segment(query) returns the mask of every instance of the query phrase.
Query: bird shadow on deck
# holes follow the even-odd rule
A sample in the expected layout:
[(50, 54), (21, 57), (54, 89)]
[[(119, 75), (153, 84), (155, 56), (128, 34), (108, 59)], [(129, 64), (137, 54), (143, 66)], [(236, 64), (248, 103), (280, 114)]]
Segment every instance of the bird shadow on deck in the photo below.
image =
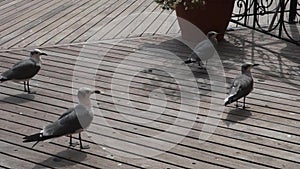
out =
[(7, 103), (19, 104), (26, 103), (34, 100), (35, 99), (35, 95), (33, 94), (32, 94), (23, 93), (19, 94), (11, 96), (3, 97), (5, 98), (0, 98), (0, 104), (2, 104), (6, 102), (6, 103), (9, 102)]
[(233, 109), (231, 109), (228, 113), (226, 118), (224, 119), (223, 120), (223, 121), (226, 125), (228, 128), (231, 124), (232, 125), (241, 121), (245, 120), (251, 116), (252, 114), (250, 110), (243, 109), (237, 108)]
[[(49, 157), (49, 158), (33, 167), (32, 169), (41, 169), (46, 167), (41, 167), (41, 165), (44, 166), (48, 166), (54, 168), (60, 168), (64, 167), (68, 168), (69, 167), (77, 164), (77, 162), (80, 162), (85, 160), (87, 156), (88, 155), (84, 152), (78, 151), (76, 150), (68, 149), (58, 153), (52, 157)], [(60, 158), (61, 157), (63, 158)]]

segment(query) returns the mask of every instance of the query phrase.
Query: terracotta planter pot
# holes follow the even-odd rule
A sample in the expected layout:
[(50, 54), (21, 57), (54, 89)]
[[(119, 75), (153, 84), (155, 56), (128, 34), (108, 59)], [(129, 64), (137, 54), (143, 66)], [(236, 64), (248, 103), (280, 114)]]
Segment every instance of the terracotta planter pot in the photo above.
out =
[(192, 34), (196, 32), (195, 31), (190, 25), (192, 24), (186, 25), (187, 21), (191, 23), (200, 29), (205, 35), (210, 31), (215, 31), (219, 33), (222, 33), (216, 38), (220, 41), (224, 38), (224, 34), (229, 23), (232, 13), (234, 5), (234, 0), (206, 0), (206, 5), (197, 9), (189, 10), (185, 10), (183, 6), (184, 5), (178, 5), (176, 8), (176, 13), (178, 17), (179, 27), (180, 25), (182, 36), (183, 38), (189, 40), (195, 40), (196, 36)]

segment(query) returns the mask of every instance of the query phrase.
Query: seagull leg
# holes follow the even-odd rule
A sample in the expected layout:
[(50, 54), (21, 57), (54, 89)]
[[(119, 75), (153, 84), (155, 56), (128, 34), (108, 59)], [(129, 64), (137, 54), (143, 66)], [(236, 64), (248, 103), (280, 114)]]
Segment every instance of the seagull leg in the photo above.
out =
[(79, 133), (79, 139), (80, 145), (80, 149), (89, 149), (90, 148), (89, 145), (82, 146), (84, 145), (82, 145), (81, 133)]
[(239, 104), (238, 106), (238, 101), (236, 101), (236, 106), (235, 104), (236, 108), (238, 108)]
[(70, 147), (74, 147), (78, 145), (78, 143), (77, 142), (73, 143), (72, 142), (72, 135), (70, 133), (69, 139), (70, 137), (69, 145)]
[(29, 85), (29, 79), (27, 82), (27, 92), (30, 93), (31, 93)]
[(245, 109), (245, 103), (246, 97), (244, 97), (243, 100), (243, 107), (241, 108)]
[(24, 81), (24, 92), (27, 92), (26, 83), (26, 81)]

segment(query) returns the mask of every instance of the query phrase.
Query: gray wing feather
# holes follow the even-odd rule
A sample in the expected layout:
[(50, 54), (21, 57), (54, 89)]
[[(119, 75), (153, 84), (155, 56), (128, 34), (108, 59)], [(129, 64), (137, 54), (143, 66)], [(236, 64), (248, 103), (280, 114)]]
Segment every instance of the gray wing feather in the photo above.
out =
[(29, 79), (31, 78), (38, 73), (40, 69), (40, 65), (37, 65), (35, 61), (34, 60), (30, 58), (31, 59), (25, 59), (17, 63), (10, 69), (3, 73), (2, 74), (3, 77), (8, 80), (18, 80)]
[(229, 95), (232, 95), (232, 101), (235, 101), (239, 99), (248, 95), (253, 89), (253, 79), (250, 77), (246, 75), (241, 75), (234, 79), (234, 80), (231, 86), (229, 93)]
[(65, 135), (72, 134), (81, 129), (83, 129), (87, 127), (91, 122), (93, 117), (90, 117), (87, 110), (82, 106), (78, 105), (74, 108), (69, 109), (64, 113), (63, 113), (59, 119), (53, 123), (48, 125), (44, 128), (43, 134), (44, 136), (48, 136), (53, 135), (51, 136), (57, 137)]
[(69, 108), (68, 110), (61, 115), (58, 119), (60, 119), (71, 113), (76, 109), (74, 108)]
[(213, 57), (215, 50), (214, 46), (210, 41), (210, 40), (206, 39), (208, 40), (205, 40), (199, 43), (195, 48), (193, 53), (192, 54), (189, 58), (197, 62), (204, 61), (208, 60), (209, 58)]

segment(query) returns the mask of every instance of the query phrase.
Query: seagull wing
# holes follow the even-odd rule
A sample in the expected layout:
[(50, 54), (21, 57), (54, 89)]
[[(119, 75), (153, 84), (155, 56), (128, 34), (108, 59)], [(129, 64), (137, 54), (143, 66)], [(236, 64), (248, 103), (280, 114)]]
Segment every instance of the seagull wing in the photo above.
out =
[(239, 77), (235, 79), (234, 80), (232, 83), (229, 91), (229, 95), (237, 95), (238, 94), (241, 89), (242, 91), (242, 85)]
[(246, 96), (252, 91), (253, 87), (253, 81), (252, 77), (250, 77), (246, 75), (243, 74), (234, 79), (234, 80), (231, 86), (229, 91), (229, 95), (225, 100), (225, 105), (226, 105), (238, 100), (239, 99)]
[(88, 127), (92, 121), (93, 117), (85, 107), (78, 104), (75, 108), (71, 108), (69, 109), (59, 117), (59, 119), (51, 124), (48, 125), (39, 133), (34, 134), (29, 136), (25, 136), (23, 142), (26, 142), (41, 141), (53, 138), (76, 133)]
[(29, 58), (30, 59), (25, 59), (17, 63), (10, 69), (3, 73), (2, 74), (1, 76), (7, 80), (20, 80), (29, 79), (33, 77), (33, 76), (37, 74), (40, 69), (40, 65), (37, 64), (33, 59)]
[(69, 109), (64, 113), (63, 113), (59, 119), (53, 123), (46, 126), (43, 130), (43, 136), (50, 136), (57, 137), (70, 134), (76, 133), (76, 132), (85, 128), (85, 120), (88, 119), (92, 120), (89, 116), (88, 110), (82, 106), (80, 105), (78, 105), (74, 108)]
[(69, 108), (68, 110), (61, 115), (58, 119), (58, 120), (61, 119), (66, 116), (70, 114), (74, 111), (75, 111), (75, 108)]

